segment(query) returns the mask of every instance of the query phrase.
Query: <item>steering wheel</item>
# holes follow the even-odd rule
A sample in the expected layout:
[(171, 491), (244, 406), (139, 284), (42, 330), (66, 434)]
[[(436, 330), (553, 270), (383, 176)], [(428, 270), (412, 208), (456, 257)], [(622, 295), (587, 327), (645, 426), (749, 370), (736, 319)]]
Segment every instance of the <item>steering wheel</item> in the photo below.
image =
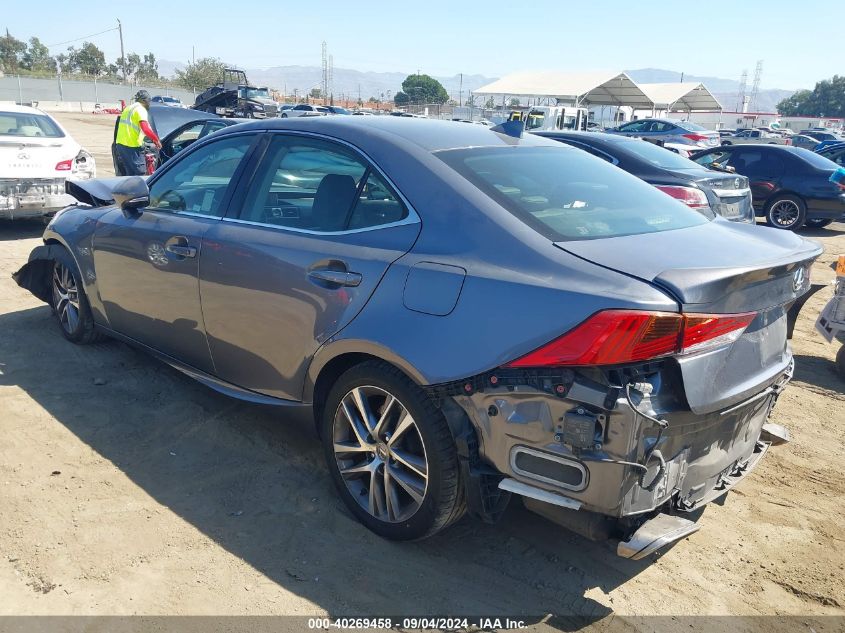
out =
[(160, 201), (167, 202), (168, 208), (176, 210), (186, 210), (186, 202), (183, 196), (175, 190), (169, 190), (161, 196)]

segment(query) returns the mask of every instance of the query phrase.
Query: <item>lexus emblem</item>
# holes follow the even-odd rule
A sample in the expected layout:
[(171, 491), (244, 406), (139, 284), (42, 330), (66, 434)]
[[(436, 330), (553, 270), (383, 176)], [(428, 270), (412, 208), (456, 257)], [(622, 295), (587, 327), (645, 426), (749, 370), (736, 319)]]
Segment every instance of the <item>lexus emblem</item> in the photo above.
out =
[(24, 151), (22, 151), (18, 153), (17, 158), (21, 160), (27, 160), (30, 158), (30, 154)]
[(805, 279), (805, 273), (803, 267), (798, 267), (793, 274), (793, 289), (795, 293), (799, 292), (803, 288)]
[(735, 188), (737, 189), (741, 188), (742, 182), (743, 181), (739, 178), (736, 178), (735, 181)]

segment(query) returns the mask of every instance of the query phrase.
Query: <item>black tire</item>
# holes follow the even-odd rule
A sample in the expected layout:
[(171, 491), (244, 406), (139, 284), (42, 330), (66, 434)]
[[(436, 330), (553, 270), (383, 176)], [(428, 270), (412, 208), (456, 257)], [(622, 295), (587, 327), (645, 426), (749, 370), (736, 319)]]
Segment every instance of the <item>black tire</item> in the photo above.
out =
[(834, 221), (831, 219), (805, 219), (805, 226), (809, 228), (820, 229), (829, 225)]
[(767, 224), (772, 227), (787, 230), (797, 230), (804, 224), (806, 217), (806, 205), (802, 199), (794, 195), (788, 194), (784, 194), (775, 197), (767, 204), (765, 214)]
[(730, 141), (722, 141), (721, 144), (723, 146), (728, 146), (732, 145), (732, 142)]
[[(350, 369), (340, 376), (327, 397), (321, 420), (321, 434), (326, 462), (338, 492), (347, 507), (360, 522), (379, 536), (393, 540), (415, 540), (431, 536), (459, 519), (465, 512), (464, 494), (454, 439), (443, 415), (426, 393), (397, 368), (383, 361), (367, 361)], [(352, 396), (356, 388), (370, 390), (370, 395), (365, 397), (371, 412), (385, 418), (386, 398), (379, 404), (381, 391), (395, 398), (392, 410), (399, 417), (403, 409), (411, 417), (416, 433), (398, 431), (399, 419), (392, 428), (397, 438), (402, 437), (391, 449), (411, 440), (421, 447), (427, 478), (421, 502), (415, 502), (407, 492), (393, 483), (391, 490), (397, 491), (394, 497), (398, 502), (400, 492), (410, 507), (411, 514), (391, 517), (390, 502), (385, 499), (384, 512), (381, 519), (363, 506), (366, 502), (373, 508), (373, 490), (386, 491), (389, 478), (384, 469), (401, 475), (403, 466), (381, 452), (391, 436), (377, 433), (378, 448), (371, 453), (335, 451), (337, 446), (365, 445), (350, 437), (353, 424), (340, 408)], [(359, 478), (343, 477), (338, 455), (345, 455)], [(374, 464), (383, 457), (383, 461), (368, 475), (360, 472), (362, 465)], [(367, 430), (359, 426), (354, 435)], [(410, 449), (406, 443), (403, 448), (405, 456)], [(401, 508), (401, 503), (394, 502), (393, 508)], [(372, 435), (367, 434), (365, 440), (373, 441)], [(353, 495), (354, 485), (361, 488)], [(344, 464), (348, 473), (350, 464)]]
[(281, 118), (288, 118), (288, 117), (287, 113), (282, 113), (281, 116)]
[(77, 344), (88, 344), (100, 341), (105, 338), (103, 334), (95, 329), (94, 322), (90, 306), (81, 281), (81, 276), (74, 260), (66, 250), (61, 250), (50, 269), (51, 307), (56, 317), (63, 335), (68, 340)]
[(836, 368), (838, 372), (840, 377), (845, 381), (845, 343), (839, 350), (836, 357)]

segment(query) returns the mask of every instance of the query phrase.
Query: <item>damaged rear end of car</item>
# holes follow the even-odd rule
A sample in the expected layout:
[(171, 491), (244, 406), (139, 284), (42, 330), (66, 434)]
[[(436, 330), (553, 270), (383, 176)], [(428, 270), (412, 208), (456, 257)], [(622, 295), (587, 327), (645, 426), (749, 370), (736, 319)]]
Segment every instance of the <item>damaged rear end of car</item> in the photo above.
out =
[[(794, 362), (788, 342), (792, 306), (810, 289), (810, 266), (823, 250), (818, 244), (795, 236), (719, 219), (681, 225), (674, 207), (631, 210), (615, 230), (610, 210), (627, 208), (615, 192), (582, 181), (558, 193), (557, 206), (533, 211), (529, 206), (538, 196), (519, 195), (515, 204), (497, 192), (512, 193), (497, 183), (491, 195), (519, 217), (528, 208), (527, 222), (551, 237), (561, 253), (657, 289), (676, 304), (677, 311), (611, 306), (594, 312), (553, 339), (489, 371), (434, 388), (436, 398), (450, 397), (472, 421), (478, 435), (478, 464), (490, 464), (498, 475), (485, 476), (483, 468), (476, 469), (480, 514), (493, 517), (509, 493), (521, 495), (529, 509), (596, 541), (618, 537), (620, 557), (639, 559), (697, 530), (693, 513), (723, 496), (754, 469), (778, 432), (765, 426), (777, 399), (793, 375)], [(491, 159), (480, 166), (478, 182), (496, 177), (496, 164)]]

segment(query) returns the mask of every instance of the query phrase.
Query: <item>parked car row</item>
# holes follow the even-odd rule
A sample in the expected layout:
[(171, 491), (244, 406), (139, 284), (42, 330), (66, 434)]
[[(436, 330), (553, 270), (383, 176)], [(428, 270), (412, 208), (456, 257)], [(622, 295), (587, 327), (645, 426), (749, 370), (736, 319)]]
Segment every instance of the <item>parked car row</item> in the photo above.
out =
[[(756, 467), (777, 431), (766, 421), (793, 372), (787, 307), (804, 297), (820, 246), (797, 235), (749, 225), (748, 220), (747, 189), (756, 182), (726, 171), (710, 171), (641, 140), (591, 133), (552, 135), (523, 134), (523, 130), (398, 117), (312, 117), (250, 121), (197, 138), (147, 179), (132, 177), (76, 183), (70, 188), (84, 204), (58, 212), (15, 280), (52, 307), (64, 338), (80, 345), (109, 336), (142, 348), (203, 383), (233, 397), (278, 407), (284, 418), (300, 415), (315, 423), (331, 478), (347, 509), (370, 530), (386, 538), (404, 540), (431, 536), (469, 513), (496, 521), (513, 495), (534, 511), (594, 539), (617, 538), (619, 556), (637, 559), (698, 530), (694, 513), (727, 493)], [(805, 150), (764, 145), (705, 148), (702, 153), (756, 151), (801, 152)]]

